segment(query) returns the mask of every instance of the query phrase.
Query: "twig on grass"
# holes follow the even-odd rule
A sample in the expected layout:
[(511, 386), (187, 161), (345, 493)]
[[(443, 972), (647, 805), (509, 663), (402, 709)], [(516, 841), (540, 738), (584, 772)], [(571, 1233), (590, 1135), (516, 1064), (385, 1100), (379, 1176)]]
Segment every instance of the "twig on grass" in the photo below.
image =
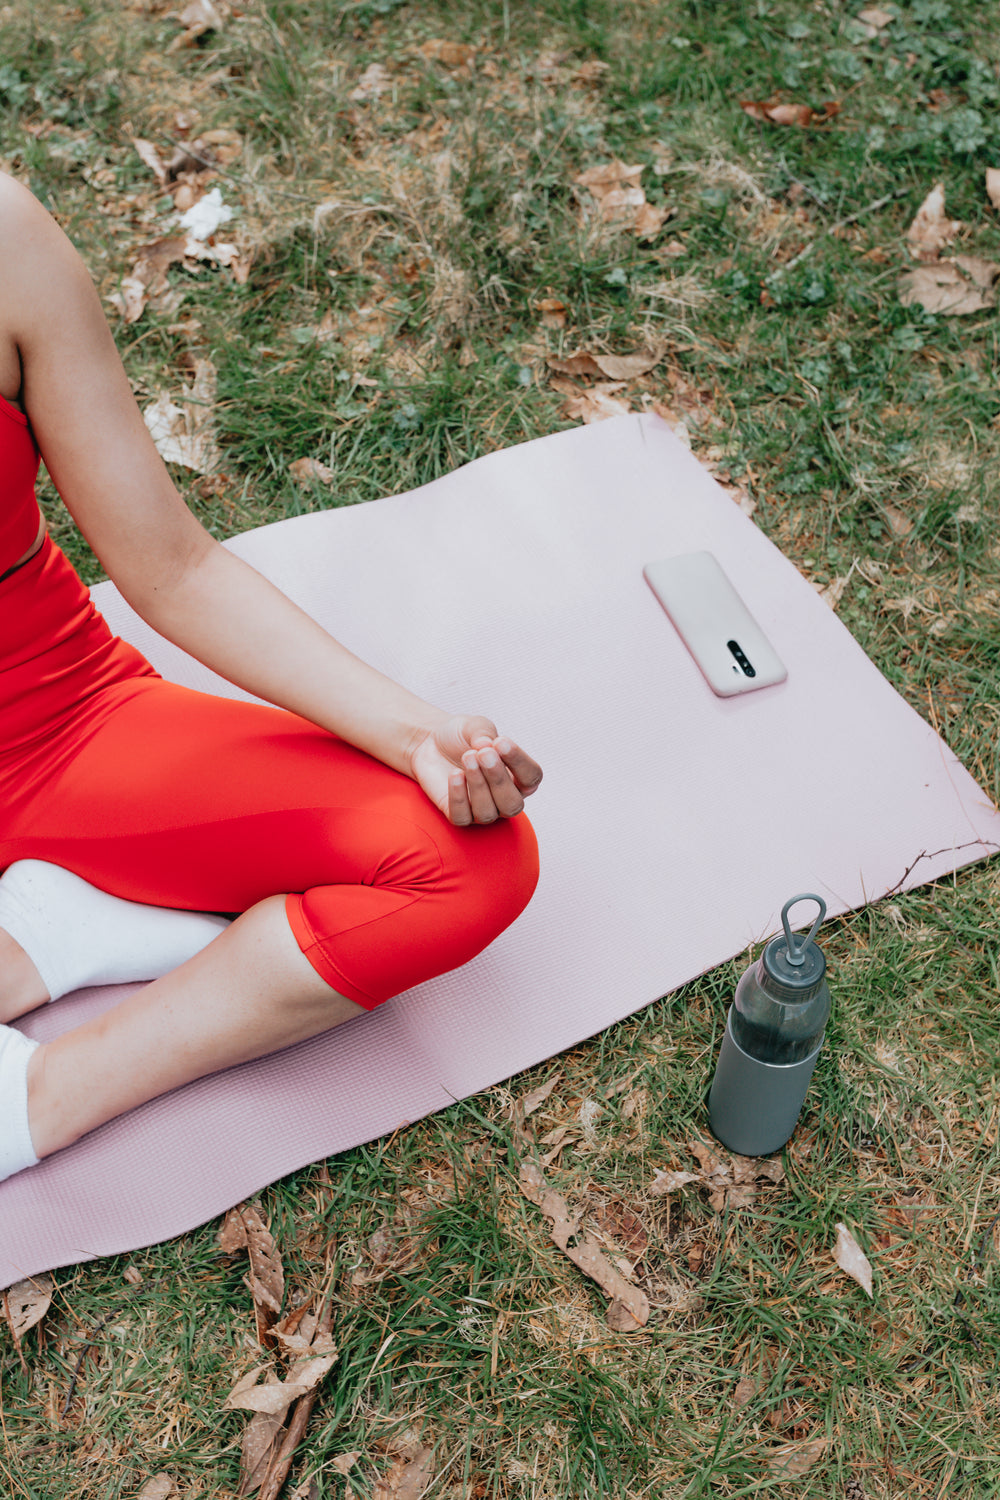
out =
[(838, 221), (828, 228), (823, 230), (797, 254), (779, 268), (781, 272), (787, 272), (809, 255), (816, 246), (824, 239), (835, 235), (841, 230), (885, 206), (909, 192), (910, 187), (903, 187), (872, 202), (856, 212)]
[[(276, 1500), (288, 1476), (296, 1449), (304, 1436), (319, 1390), (318, 1384), (300, 1397), (295, 1404), (285, 1435), (265, 1474), (258, 1493), (258, 1500)], [(332, 1294), (328, 1293), (317, 1321), (315, 1337), (331, 1335), (333, 1321)]]

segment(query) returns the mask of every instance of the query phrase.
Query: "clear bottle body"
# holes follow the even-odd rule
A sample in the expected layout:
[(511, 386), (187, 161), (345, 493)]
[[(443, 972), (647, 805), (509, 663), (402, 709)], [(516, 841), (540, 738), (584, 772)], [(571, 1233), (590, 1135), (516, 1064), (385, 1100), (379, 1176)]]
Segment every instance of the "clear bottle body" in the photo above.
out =
[(831, 1007), (831, 997), (824, 977), (802, 996), (791, 997), (788, 991), (771, 979), (761, 958), (745, 971), (738, 984), (730, 1019), (734, 1039), (745, 1053), (761, 1062), (776, 1065), (799, 1063), (812, 1055), (821, 1044)]

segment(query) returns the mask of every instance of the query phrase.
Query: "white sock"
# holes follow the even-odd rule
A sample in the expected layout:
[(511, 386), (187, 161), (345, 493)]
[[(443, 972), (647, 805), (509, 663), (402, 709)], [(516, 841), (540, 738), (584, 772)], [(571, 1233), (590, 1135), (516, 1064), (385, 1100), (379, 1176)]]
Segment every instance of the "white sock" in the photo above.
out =
[(5, 1025), (0, 1025), (0, 1181), (26, 1168), (37, 1164), (38, 1159), (34, 1151), (28, 1123), (27, 1092), (27, 1070), (29, 1060), (38, 1044), (18, 1031)]
[(226, 917), (139, 904), (109, 895), (59, 866), (35, 860), (23, 860), (10, 865), (0, 880), (0, 926), (21, 946), (34, 963), (52, 1000), (83, 986), (155, 979), (179, 966), (202, 949), (228, 925)]

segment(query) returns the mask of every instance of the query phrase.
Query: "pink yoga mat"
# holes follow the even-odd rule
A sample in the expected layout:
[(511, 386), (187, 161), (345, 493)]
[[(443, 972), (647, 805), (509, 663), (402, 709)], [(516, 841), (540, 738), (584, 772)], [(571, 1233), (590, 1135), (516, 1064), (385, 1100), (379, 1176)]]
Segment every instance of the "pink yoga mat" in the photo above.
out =
[[(364, 506), (301, 517), (240, 536), (227, 545), (278, 583), (353, 650), (441, 706), (487, 712), (542, 760), (547, 780), (529, 808), (542, 848), (542, 879), (534, 901), (512, 929), (475, 961), (318, 1040), (195, 1084), (108, 1125), (49, 1161), (0, 1185), (0, 1287), (38, 1270), (135, 1248), (190, 1229), (290, 1170), (383, 1134), (529, 1067), (612, 1024), (775, 930), (782, 901), (801, 890), (820, 892), (834, 914), (988, 856), (1000, 843), (1000, 814), (937, 735), (902, 701), (815, 592), (657, 418), (645, 415), (574, 430), (487, 457), (417, 491)], [(645, 561), (703, 548), (714, 552), (788, 666), (788, 682), (733, 700), (714, 697), (641, 577)], [(151, 632), (106, 584), (94, 594), (113, 627), (141, 648), (167, 677), (227, 694), (235, 691)], [(125, 990), (83, 991), (25, 1019), (24, 1031), (46, 1039), (115, 1002)]]

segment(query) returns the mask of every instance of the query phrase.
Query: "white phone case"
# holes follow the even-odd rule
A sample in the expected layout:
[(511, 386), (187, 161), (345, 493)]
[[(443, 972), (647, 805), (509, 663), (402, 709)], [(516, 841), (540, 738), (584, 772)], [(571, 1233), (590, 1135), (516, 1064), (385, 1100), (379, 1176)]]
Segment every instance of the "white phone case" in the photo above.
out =
[(780, 683), (788, 677), (785, 667), (711, 552), (702, 551), (659, 560), (644, 567), (644, 577), (666, 612), (713, 691), (724, 698)]

